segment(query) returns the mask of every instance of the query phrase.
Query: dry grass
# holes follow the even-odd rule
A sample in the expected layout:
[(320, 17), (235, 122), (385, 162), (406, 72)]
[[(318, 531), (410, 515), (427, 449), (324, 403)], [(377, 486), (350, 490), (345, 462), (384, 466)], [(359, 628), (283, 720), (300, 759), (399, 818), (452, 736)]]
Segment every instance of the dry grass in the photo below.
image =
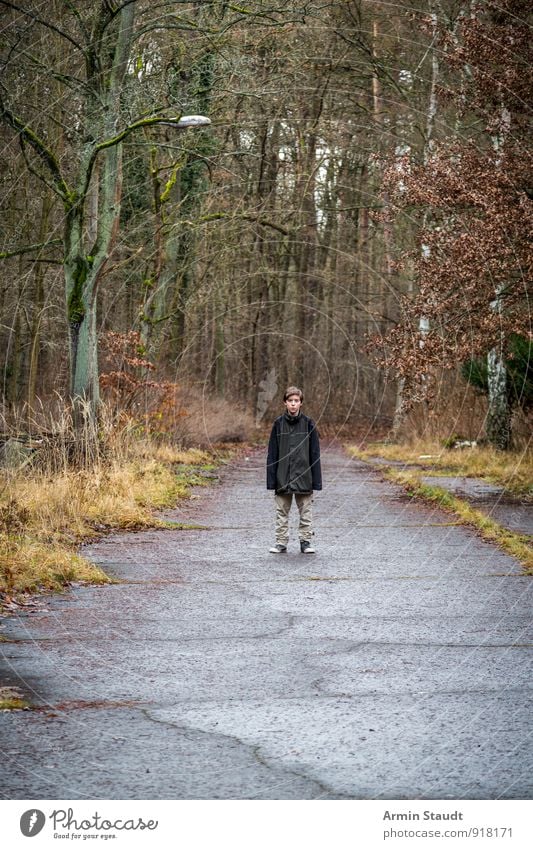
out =
[(29, 704), (24, 698), (21, 692), (17, 688), (11, 687), (0, 687), (0, 710), (20, 710), (29, 709)]
[[(149, 443), (141, 443), (130, 453), (134, 456), (98, 463), (92, 469), (75, 471), (66, 469), (52, 474), (37, 470), (5, 473), (1, 481), (0, 510), (0, 592), (9, 597), (25, 592), (56, 590), (74, 581), (103, 583), (110, 581), (103, 572), (78, 555), (76, 549), (80, 542), (94, 537), (111, 528), (139, 528), (163, 525), (151, 511), (174, 505), (177, 500), (188, 495), (191, 486), (201, 481), (194, 475), (198, 466), (214, 460), (212, 454), (194, 449), (184, 451), (162, 446), (150, 448)], [(173, 470), (173, 463), (190, 469)]]
[(468, 477), (479, 477), (504, 486), (507, 492), (516, 495), (533, 497), (533, 454), (532, 450), (502, 452), (485, 446), (451, 449), (444, 448), (440, 442), (416, 440), (409, 444), (368, 443), (362, 448), (350, 446), (349, 450), (351, 454), (362, 458), (377, 457), (401, 462), (408, 466), (416, 465), (428, 471), (438, 473), (449, 472), (453, 474)]
[(196, 448), (192, 448), (183, 450), (171, 445), (162, 444), (157, 446), (148, 445), (144, 446), (141, 442), (137, 448), (140, 457), (148, 456), (162, 463), (167, 463), (193, 465), (203, 465), (212, 463), (213, 459), (213, 455), (207, 451)]
[(389, 468), (383, 473), (387, 478), (401, 485), (412, 495), (436, 504), (443, 509), (453, 513), (462, 523), (476, 528), (482, 537), (497, 545), (520, 562), (528, 574), (533, 574), (533, 551), (526, 537), (515, 533), (503, 527), (480, 511), (474, 508), (462, 499), (437, 486), (424, 483), (416, 472), (399, 471)]
[(10, 598), (24, 592), (37, 592), (45, 590), (57, 590), (73, 582), (88, 583), (109, 583), (110, 579), (99, 569), (85, 560), (77, 554), (74, 545), (58, 541), (47, 543), (36, 538), (29, 532), (17, 540), (7, 539), (3, 533), (0, 538), (0, 592)]

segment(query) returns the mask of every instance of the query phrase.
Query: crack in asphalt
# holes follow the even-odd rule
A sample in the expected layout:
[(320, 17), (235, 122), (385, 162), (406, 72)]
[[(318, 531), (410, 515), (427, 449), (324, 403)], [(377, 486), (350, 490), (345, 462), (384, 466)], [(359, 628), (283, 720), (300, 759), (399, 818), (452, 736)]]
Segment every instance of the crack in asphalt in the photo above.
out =
[[(3, 753), (25, 750), (24, 765), (10, 760), (2, 790), (26, 798), (61, 798), (95, 796), (104, 782), (107, 794), (138, 799), (140, 787), (154, 798), (172, 798), (175, 791), (218, 798), (309, 798), (369, 798), (450, 797), (503, 795), (523, 799), (531, 785), (527, 746), (532, 688), (528, 593), (532, 586), (515, 561), (439, 510), (391, 496), (393, 485), (355, 465), (338, 451), (324, 450), (325, 492), (316, 498), (316, 529), (321, 551), (310, 561), (295, 553), (276, 559), (267, 553), (274, 527), (274, 504), (264, 490), (264, 457), (253, 468), (224, 470), (224, 484), (173, 511), (174, 528), (119, 534), (87, 547), (88, 556), (122, 578), (112, 586), (95, 589), (76, 587), (68, 597), (48, 599), (46, 611), (23, 610), (5, 623), (12, 641), (1, 640), (5, 671), (41, 703), (40, 709), (3, 717)], [(183, 533), (175, 526), (193, 523), (201, 533)], [(151, 777), (143, 784), (144, 766)]]
[[(297, 768), (284, 765), (283, 770), (294, 777), (298, 778), (318, 787), (322, 792), (318, 795), (311, 797), (315, 800), (332, 796), (336, 799), (340, 800), (354, 798), (346, 794), (337, 792), (331, 787), (316, 778), (312, 778), (304, 773), (300, 772)], [(254, 753), (258, 761), (263, 765), (269, 769), (273, 768), (268, 763), (266, 757), (261, 755), (261, 750), (262, 746), (258, 745)], [(287, 782), (282, 782), (269, 789), (280, 789)], [(253, 796), (248, 798), (254, 798)]]

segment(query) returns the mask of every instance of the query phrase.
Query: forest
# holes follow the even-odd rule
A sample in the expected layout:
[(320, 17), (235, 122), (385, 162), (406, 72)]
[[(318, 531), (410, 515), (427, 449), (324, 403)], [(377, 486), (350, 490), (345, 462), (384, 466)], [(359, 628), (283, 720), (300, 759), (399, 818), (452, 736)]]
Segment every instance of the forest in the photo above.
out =
[[(474, 805), (468, 835), (512, 838), (508, 809), (493, 806), (531, 798), (531, 581), (533, 574), (532, 139), (533, 0), (0, 0), (0, 711), (3, 715), (2, 798), (11, 805), (13, 846), (54, 818), (30, 807), (21, 817), (14, 800), (76, 799), (82, 811), (110, 796), (120, 818), (142, 807), (161, 827), (157, 845), (207, 845), (206, 822), (223, 846), (265, 845), (271, 823), (274, 846), (345, 845), (346, 834), (390, 836), (377, 814), (321, 822), (308, 812), (311, 801), (374, 799), (373, 804)], [(240, 844), (234, 817), (199, 816), (168, 804), (212, 799), (306, 800), (295, 841), (287, 841), (286, 815), (249, 818)], [(54, 838), (96, 838), (82, 822), (54, 832)], [(520, 846), (526, 815), (513, 826)]]
[(154, 0), (2, 0), (0, 95), (1, 170), (1, 359), (3, 432), (50, 433), (69, 415), (75, 443), (99, 436), (102, 417), (137, 423), (149, 433), (191, 442), (208, 420), (221, 420), (209, 435), (236, 439), (277, 415), (283, 390), (288, 382), (303, 386), (314, 415), (325, 427), (342, 428), (363, 420), (394, 439), (428, 431), (443, 438), (455, 432), (504, 450), (527, 442), (533, 393), (530, 292), (532, 186), (530, 128), (532, 47), (530, 3), (525, 0), (413, 0), (409, 3), (362, 0), (158, 2)]

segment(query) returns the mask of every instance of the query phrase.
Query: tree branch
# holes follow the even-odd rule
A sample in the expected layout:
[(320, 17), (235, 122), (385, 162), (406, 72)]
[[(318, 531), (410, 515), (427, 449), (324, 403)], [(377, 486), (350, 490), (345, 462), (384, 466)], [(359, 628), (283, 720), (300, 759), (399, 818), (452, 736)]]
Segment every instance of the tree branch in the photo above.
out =
[(42, 248), (46, 248), (63, 244), (62, 239), (55, 239), (37, 244), (34, 244), (26, 246), (8, 251), (4, 251), (0, 252), (0, 259), (7, 259), (15, 256), (19, 256)]
[(63, 0), (76, 18), (83, 34), (87, 41), (91, 40), (90, 39), (90, 34), (86, 27), (82, 17), (80, 13), (76, 8), (72, 0)]
[(42, 173), (39, 173), (31, 164), (28, 158), (26, 151), (25, 141), (23, 137), (19, 134), (19, 141), (22, 154), (24, 161), (29, 172), (31, 174), (46, 185), (53, 193), (58, 194), (58, 191), (54, 184), (49, 182)]
[(269, 220), (260, 218), (249, 214), (230, 214), (229, 213), (211, 213), (202, 217), (196, 222), (188, 220), (189, 221), (182, 220), (180, 224), (186, 224), (193, 226), (219, 220), (240, 220), (249, 221), (267, 227), (274, 229), (284, 235), (290, 235), (291, 231), (280, 225)]
[(28, 58), (33, 65), (42, 70), (47, 75), (63, 83), (70, 88), (76, 91), (80, 88), (88, 89), (89, 88), (86, 82), (74, 76), (66, 74), (63, 74), (46, 65), (26, 50), (22, 50), (19, 54), (20, 57), (24, 56)]

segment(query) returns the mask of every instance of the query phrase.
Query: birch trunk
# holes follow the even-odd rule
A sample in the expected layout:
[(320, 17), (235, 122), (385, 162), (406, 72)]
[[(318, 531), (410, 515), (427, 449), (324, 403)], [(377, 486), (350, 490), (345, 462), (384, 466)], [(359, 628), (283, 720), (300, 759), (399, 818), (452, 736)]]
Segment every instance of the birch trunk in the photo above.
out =
[[(507, 390), (507, 372), (504, 359), (505, 341), (504, 333), (500, 333), (499, 345), (491, 349), (487, 354), (488, 380), (488, 408), (485, 427), (488, 440), (496, 449), (507, 450), (511, 444), (511, 413)], [(501, 113), (501, 124), (499, 133), (492, 138), (494, 150), (499, 154), (505, 142), (505, 137), (510, 132), (511, 116), (507, 109), (502, 106)], [(492, 310), (498, 314), (502, 313), (503, 308), (502, 297), (503, 285), (496, 289), (495, 298), (491, 305)]]
[[(487, 437), (492, 446), (500, 450), (507, 450), (511, 443), (511, 413), (507, 390), (507, 370), (504, 358), (504, 349), (505, 339), (502, 333), (499, 346), (492, 348), (487, 354), (488, 408), (485, 427)], [(495, 300), (491, 304), (493, 310), (498, 313), (502, 312), (501, 290), (497, 289)]]

